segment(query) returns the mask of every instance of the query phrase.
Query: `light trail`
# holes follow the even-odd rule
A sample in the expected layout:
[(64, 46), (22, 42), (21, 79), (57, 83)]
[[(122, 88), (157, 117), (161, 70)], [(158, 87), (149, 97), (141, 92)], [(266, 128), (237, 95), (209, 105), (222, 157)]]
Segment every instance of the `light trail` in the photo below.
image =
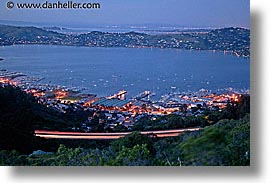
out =
[[(85, 139), (104, 140), (109, 140), (118, 139), (126, 136), (127, 135), (131, 134), (133, 132), (126, 132), (106, 133), (94, 133), (74, 132), (63, 132), (55, 131), (39, 130), (35, 130), (35, 136), (51, 139)], [(197, 131), (201, 129), (202, 128), (188, 128), (186, 129), (167, 130), (153, 131), (147, 131), (139, 132), (143, 135), (155, 135), (155, 136), (160, 138), (167, 137), (174, 137), (179, 135), (182, 133), (189, 131)]]
[(87, 135), (83, 136), (82, 134), (82, 136), (66, 135), (57, 135), (49, 134), (45, 135), (41, 134), (37, 135), (37, 134), (35, 135), (43, 138), (52, 139), (86, 139), (103, 140), (109, 140), (116, 139), (124, 137), (125, 136), (107, 136), (109, 135), (105, 136), (104, 135), (98, 136), (91, 136)]
[(91, 135), (89, 136), (104, 135), (127, 135), (131, 133), (132, 132), (124, 132), (108, 133), (92, 133), (76, 132), (65, 132), (55, 131), (39, 130), (35, 130), (35, 134), (46, 134), (44, 135), (49, 134), (64, 135), (78, 135), (83, 136), (83, 135), (87, 136)]

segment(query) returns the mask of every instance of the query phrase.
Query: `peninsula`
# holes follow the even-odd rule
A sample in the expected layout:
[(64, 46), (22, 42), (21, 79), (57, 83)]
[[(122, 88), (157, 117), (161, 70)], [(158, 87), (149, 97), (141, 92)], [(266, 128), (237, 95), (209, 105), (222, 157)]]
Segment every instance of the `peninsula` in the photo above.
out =
[(16, 45), (21, 44), (40, 44), (53, 45), (76, 46), (99, 47), (117, 47), (140, 48), (167, 48), (191, 50), (200, 50), (221, 51), (244, 57), (250, 57), (250, 30), (243, 28), (232, 28), (234, 27), (216, 29), (201, 31), (188, 31), (172, 33), (154, 34), (148, 34), (135, 32), (115, 33), (97, 31), (93, 31), (89, 33), (75, 34), (66, 34), (35, 27), (20, 27), (16, 26), (0, 25), (0, 46)]

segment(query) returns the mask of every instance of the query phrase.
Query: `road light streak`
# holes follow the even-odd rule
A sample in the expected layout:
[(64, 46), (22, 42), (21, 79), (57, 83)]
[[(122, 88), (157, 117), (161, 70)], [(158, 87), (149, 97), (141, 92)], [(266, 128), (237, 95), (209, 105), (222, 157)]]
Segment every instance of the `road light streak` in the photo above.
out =
[(46, 135), (40, 134), (36, 134), (36, 136), (49, 139), (89, 139), (93, 140), (91, 139), (98, 140), (107, 140), (116, 139), (124, 137), (125, 136), (102, 136), (104, 135), (96, 136), (88, 136), (90, 135), (83, 136), (67, 135), (52, 135), (48, 134)]
[[(131, 134), (133, 132), (127, 132), (107, 133), (92, 133), (72, 132), (66, 132), (52, 131), (40, 130), (36, 130), (35, 132), (35, 136), (44, 138), (55, 139), (86, 139), (103, 140), (107, 140), (118, 139), (126, 136), (127, 135)], [(170, 130), (152, 131), (148, 131), (140, 132), (140, 134), (145, 135), (152, 135), (156, 137), (162, 138), (163, 137), (174, 137), (179, 135), (184, 132), (191, 131), (197, 131), (201, 129), (202, 128), (189, 128), (185, 129)]]

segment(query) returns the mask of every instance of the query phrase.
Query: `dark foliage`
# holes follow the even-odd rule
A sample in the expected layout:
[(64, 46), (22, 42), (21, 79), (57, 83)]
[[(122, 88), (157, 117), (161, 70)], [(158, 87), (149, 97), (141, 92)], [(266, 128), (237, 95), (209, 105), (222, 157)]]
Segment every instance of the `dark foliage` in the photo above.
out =
[(34, 130), (37, 129), (67, 130), (69, 126), (73, 126), (80, 125), (83, 120), (83, 118), (87, 119), (88, 114), (80, 111), (73, 114), (69, 112), (68, 114), (63, 114), (55, 111), (42, 105), (37, 103), (36, 99), (32, 96), (22, 91), (18, 88), (12, 86), (6, 85), (8, 86), (0, 86), (0, 149), (12, 150), (14, 149), (19, 151), (23, 153), (29, 153), (38, 147), (43, 146), (39, 143), (45, 143), (42, 139), (38, 139), (34, 137)]
[[(134, 132), (124, 138), (113, 141), (64, 140), (44, 140), (33, 137), (34, 127), (42, 124), (51, 127), (62, 127), (65, 117), (58, 114), (43, 106), (39, 105), (33, 97), (21, 91), (20, 89), (9, 86), (0, 87), (0, 165), (26, 165), (49, 166), (97, 166), (101, 165), (124, 166), (193, 166), (201, 165), (204, 166), (250, 166), (250, 97), (245, 95), (241, 97), (239, 102), (228, 103), (227, 108), (221, 112), (216, 111), (212, 113), (208, 111), (205, 114), (212, 120), (212, 125), (205, 123), (205, 119), (200, 117), (183, 118), (175, 115), (171, 115), (158, 121), (147, 118), (143, 118), (148, 129), (148, 123), (152, 129), (154, 125), (160, 125), (159, 128), (163, 125), (170, 128), (185, 127), (191, 125), (208, 126), (199, 131), (193, 132), (187, 132), (178, 137), (174, 137), (159, 139), (152, 135), (142, 135), (138, 132)], [(45, 154), (29, 156), (32, 151), (38, 149), (54, 153), (50, 154)]]

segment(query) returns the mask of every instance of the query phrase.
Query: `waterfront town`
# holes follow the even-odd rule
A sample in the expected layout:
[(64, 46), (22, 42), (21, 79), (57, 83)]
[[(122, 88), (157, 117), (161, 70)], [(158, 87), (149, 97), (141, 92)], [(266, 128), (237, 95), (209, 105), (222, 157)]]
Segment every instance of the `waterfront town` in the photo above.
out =
[(61, 86), (50, 84), (43, 84), (39, 81), (43, 79), (27, 76), (23, 73), (7, 71), (6, 69), (0, 70), (0, 86), (11, 85), (18, 87), (25, 92), (30, 94), (37, 98), (38, 102), (61, 113), (66, 113), (69, 108), (73, 108), (74, 111), (81, 110), (87, 111), (92, 111), (93, 115), (89, 116), (85, 121), (81, 122), (81, 127), (77, 128), (71, 127), (72, 131), (83, 131), (88, 132), (93, 131), (93, 119), (97, 118), (100, 124), (102, 124), (107, 128), (112, 129), (119, 125), (130, 131), (135, 123), (144, 116), (148, 117), (152, 120), (155, 120), (159, 117), (171, 114), (182, 116), (201, 116), (204, 110), (218, 111), (226, 107), (227, 103), (230, 101), (238, 102), (242, 94), (249, 94), (249, 90), (243, 91), (236, 91), (230, 88), (214, 92), (203, 89), (193, 92), (178, 92), (175, 87), (171, 87), (171, 92), (161, 96), (159, 99), (155, 100), (150, 99), (156, 94), (150, 91), (143, 91), (138, 95), (128, 99), (127, 97), (127, 91), (123, 90), (116, 93), (110, 96), (99, 97), (95, 94), (87, 94), (81, 93), (81, 88)]

